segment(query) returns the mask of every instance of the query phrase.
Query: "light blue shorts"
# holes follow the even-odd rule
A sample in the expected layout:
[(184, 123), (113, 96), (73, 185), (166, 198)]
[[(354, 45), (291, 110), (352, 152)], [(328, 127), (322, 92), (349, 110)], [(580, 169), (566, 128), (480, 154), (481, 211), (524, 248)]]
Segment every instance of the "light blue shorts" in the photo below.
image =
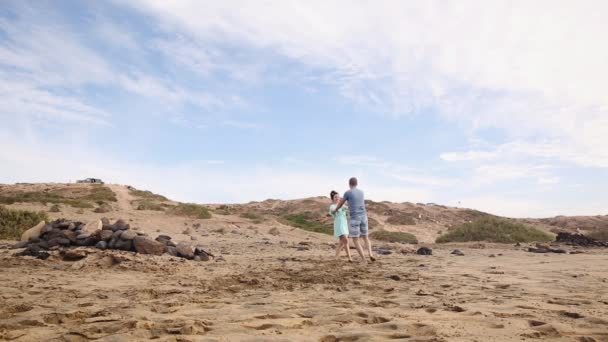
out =
[(349, 229), (349, 236), (352, 237), (366, 236), (368, 233), (368, 219), (366, 214), (365, 216), (361, 217), (351, 217)]

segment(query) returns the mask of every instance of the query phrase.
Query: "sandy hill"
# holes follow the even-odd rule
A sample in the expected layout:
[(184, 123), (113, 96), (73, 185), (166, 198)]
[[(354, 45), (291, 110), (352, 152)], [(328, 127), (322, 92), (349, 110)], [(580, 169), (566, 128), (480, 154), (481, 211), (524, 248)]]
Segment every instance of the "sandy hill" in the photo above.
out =
[[(223, 204), (189, 205), (173, 201), (163, 196), (121, 185), (70, 184), (45, 183), (31, 184), (0, 185), (0, 204), (12, 208), (47, 211), (52, 219), (64, 217), (84, 221), (104, 217), (112, 219), (121, 218), (128, 220), (135, 226), (147, 231), (180, 234), (187, 231), (186, 226), (196, 224), (220, 231), (229, 231), (246, 227), (251, 231), (280, 231), (305, 237), (322, 238), (308, 232), (294, 229), (295, 221), (321, 229), (331, 226), (331, 218), (327, 213), (329, 202), (327, 198), (321, 197), (293, 200), (273, 200), (227, 205)], [(420, 243), (433, 243), (437, 237), (451, 228), (476, 219), (493, 215), (472, 209), (451, 207), (436, 204), (379, 202), (367, 201), (371, 229), (412, 233)], [(551, 233), (562, 231), (573, 232), (579, 231), (588, 232), (608, 229), (608, 215), (587, 217), (582, 216), (570, 217), (561, 216), (543, 219), (516, 219)]]
[[(566, 249), (568, 253), (529, 253), (534, 244), (452, 243), (432, 245), (432, 255), (416, 255), (416, 246), (374, 240), (378, 260), (366, 264), (354, 254), (354, 262), (334, 258), (334, 237), (305, 230), (326, 231), (330, 221), (327, 215), (328, 199), (319, 197), (289, 201), (273, 200), (234, 205), (191, 205), (172, 201), (160, 195), (119, 185), (64, 184), (18, 184), (0, 186), (0, 205), (10, 208), (43, 211), (52, 219), (61, 218), (84, 221), (105, 217), (111, 220), (122, 218), (130, 224), (132, 230), (154, 237), (168, 233), (176, 243), (187, 241), (202, 246), (217, 257), (207, 261), (194, 261), (167, 255), (146, 255), (125, 251), (78, 247), (50, 251), (46, 261), (18, 255), (21, 249), (11, 249), (15, 241), (0, 241), (0, 341), (306, 341), (428, 341), (606, 341), (608, 324), (608, 249), (551, 243), (551, 247)], [(373, 231), (399, 231), (413, 233), (422, 244), (431, 243), (442, 232), (460, 224), (490, 215), (475, 210), (427, 204), (368, 202), (368, 209)], [(577, 230), (589, 231), (605, 228), (606, 216), (524, 220), (546, 231)], [(81, 253), (78, 261), (66, 260), (64, 252)]]

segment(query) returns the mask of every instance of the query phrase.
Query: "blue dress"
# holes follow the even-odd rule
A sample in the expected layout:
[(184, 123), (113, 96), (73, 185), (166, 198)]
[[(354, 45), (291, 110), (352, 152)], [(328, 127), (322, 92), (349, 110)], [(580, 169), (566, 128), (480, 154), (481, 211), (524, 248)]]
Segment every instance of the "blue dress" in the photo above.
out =
[(330, 214), (334, 219), (334, 237), (339, 237), (343, 235), (348, 236), (348, 224), (346, 212), (347, 212), (347, 208), (345, 206), (341, 207), (334, 215), (333, 211), (337, 206), (337, 204), (331, 204), (329, 210)]

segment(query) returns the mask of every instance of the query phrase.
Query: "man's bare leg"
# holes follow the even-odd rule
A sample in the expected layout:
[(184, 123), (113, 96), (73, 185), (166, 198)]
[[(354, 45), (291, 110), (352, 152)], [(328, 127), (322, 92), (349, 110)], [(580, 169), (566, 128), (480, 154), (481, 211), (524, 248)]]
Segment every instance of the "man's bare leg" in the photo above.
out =
[(366, 249), (367, 250), (371, 261), (375, 261), (376, 260), (373, 254), (372, 249), (371, 242), (369, 239), (368, 235), (363, 235), (364, 244)]
[(362, 261), (364, 261), (366, 260), (364, 255), (363, 252), (359, 239), (359, 237), (353, 237), (353, 242), (358, 253), (362, 259)]

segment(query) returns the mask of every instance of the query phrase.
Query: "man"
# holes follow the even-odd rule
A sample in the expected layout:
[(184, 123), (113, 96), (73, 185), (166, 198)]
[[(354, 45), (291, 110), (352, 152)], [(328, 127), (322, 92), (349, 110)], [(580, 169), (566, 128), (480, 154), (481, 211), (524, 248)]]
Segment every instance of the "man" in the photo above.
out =
[(364, 193), (357, 188), (358, 184), (357, 178), (353, 177), (349, 179), (349, 184), (350, 190), (346, 191), (343, 197), (339, 202), (334, 212), (338, 211), (347, 201), (350, 213), (350, 218), (349, 235), (353, 240), (353, 242), (360, 256), (365, 260), (359, 238), (362, 237), (371, 261), (376, 261), (375, 257), (373, 256), (371, 243), (368, 236), (368, 220), (365, 206)]

